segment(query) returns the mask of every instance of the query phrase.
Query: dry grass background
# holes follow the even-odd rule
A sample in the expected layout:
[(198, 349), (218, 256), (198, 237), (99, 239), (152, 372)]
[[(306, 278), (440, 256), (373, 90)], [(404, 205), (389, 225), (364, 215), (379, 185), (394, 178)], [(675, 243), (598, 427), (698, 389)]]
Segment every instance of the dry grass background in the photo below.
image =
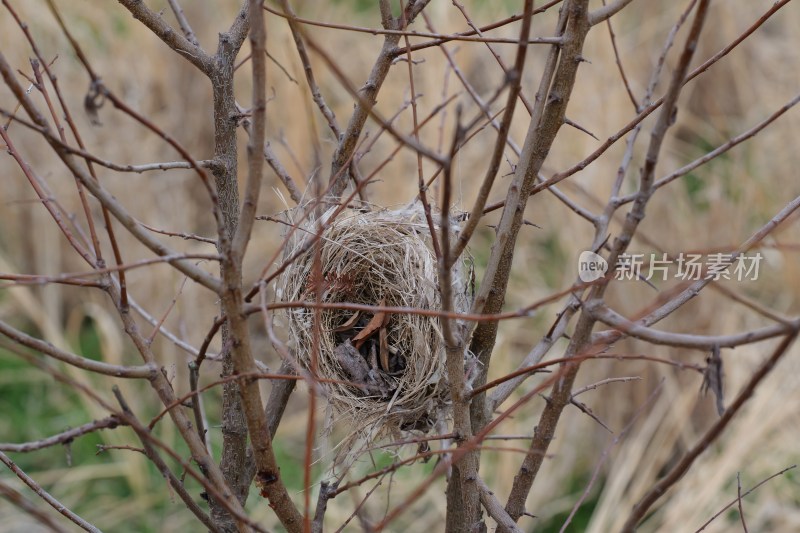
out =
[[(739, 244), (798, 193), (800, 117), (795, 110), (744, 145), (654, 195), (645, 220), (631, 251), (650, 254), (654, 243), (673, 253)], [(701, 395), (699, 374), (640, 362), (584, 364), (577, 387), (611, 376), (642, 376), (639, 382), (610, 384), (581, 398), (613, 429), (619, 432), (662, 380), (664, 386), (648, 412), (610, 452), (586, 506), (569, 531), (617, 531), (632, 505), (655, 480), (662, 465), (693, 444), (716, 417), (712, 398)], [(107, 84), (202, 159), (212, 151), (210, 88), (198, 74), (113, 2), (59, 2), (62, 12)], [(658, 167), (661, 176), (760, 121), (798, 92), (800, 6), (792, 2), (742, 46), (687, 87), (680, 101), (679, 119)], [(745, 488), (800, 459), (800, 348), (795, 346), (737, 419), (673, 491), (669, 492), (642, 531), (693, 531), (736, 495), (737, 471)], [(193, 521), (142, 456), (128, 451), (113, 451), (94, 457), (93, 443), (134, 443), (133, 433), (119, 429), (74, 444), (71, 467), (62, 452), (52, 449), (18, 458), (21, 464), (65, 504), (108, 531), (185, 531)], [(59, 286), (0, 288), (0, 317), (37, 333), (52, 343), (101, 354), (107, 362), (137, 363), (112, 309), (98, 293)], [(268, 16), (268, 49), (298, 83), (270, 64), (268, 84), (275, 97), (268, 105), (268, 136), (280, 159), (296, 179), (326, 174), (334, 142), (309, 97), (286, 23)], [(573, 282), (578, 253), (589, 244), (591, 226), (545, 192), (532, 199), (526, 216), (542, 228), (522, 228), (506, 308), (524, 306)], [(0, 157), (0, 271), (49, 274), (83, 270), (9, 156)], [(557, 531), (613, 437), (582, 413), (567, 411), (527, 507), (539, 518), (522, 518), (527, 531)], [(103, 415), (92, 404), (0, 351), (0, 441), (32, 440)], [(165, 229), (214, 236), (206, 197), (190, 171), (141, 174), (100, 173), (104, 183), (143, 222)], [(592, 30), (568, 115), (604, 140), (632, 117), (632, 107), (621, 84), (605, 27)], [(166, 266), (155, 266), (129, 272), (132, 298), (158, 316), (180, 294), (166, 327), (198, 346), (217, 312), (217, 303)], [(635, 3), (614, 20), (620, 52), (635, 92), (640, 96), (664, 38), (683, 5), (644, 1)], [(778, 313), (800, 313), (799, 230), (788, 224), (767, 241), (759, 280), (729, 285)], [(103, 127), (92, 127), (84, 113), (75, 113), (90, 151), (115, 162), (133, 164), (178, 159), (163, 142), (106, 107), (100, 112)], [(800, 486), (796, 472), (773, 480), (745, 499), (744, 507), (751, 531), (800, 531)], [(80, 110), (88, 81), (41, 1), (15, 1), (47, 57), (59, 55), (54, 67), (74, 111)], [(762, 325), (760, 317), (707, 288), (703, 295), (662, 324), (669, 331), (732, 333)], [(437, 48), (416, 54), (415, 80), (422, 117), (456, 91), (468, 117), (477, 111)], [(557, 309), (553, 305), (528, 318), (501, 323), (491, 377), (511, 372), (548, 328)], [(701, 61), (735, 38), (767, 8), (762, 2), (731, 0), (714, 4), (698, 56)], [(363, 82), (381, 43), (380, 36), (312, 28), (356, 86)], [(276, 442), (289, 488), (299, 497), (306, 416), (303, 389), (294, 395)], [(624, 147), (621, 142), (562, 188), (579, 203), (593, 210), (608, 194)], [(381, 172), (381, 182), (370, 188), (371, 200), (386, 207), (408, 202), (416, 192), (416, 157), (404, 150)], [(73, 182), (34, 137), (12, 125), (13, 138), (70, 212), (79, 212)], [(465, 76), (488, 99), (502, 74), (482, 43), (448, 44)], [(460, 206), (469, 206), (483, 172), (493, 132), (485, 130), (458, 157), (456, 176)], [(183, 2), (203, 47), (214, 50), (217, 32), (231, 21), (239, 2)], [(483, 473), (502, 501), (522, 458), (523, 444), (513, 440), (486, 442), (506, 449), (483, 454)], [(392, 526), (398, 531), (440, 530), (445, 515), (444, 484), (441, 480)], [(357, 2), (296, 3), (299, 14), (321, 20), (379, 26), (376, 10), (361, 11)], [(547, 175), (573, 165), (600, 144), (583, 133), (565, 127), (544, 166)], [(730, 398), (774, 344), (769, 342), (724, 351), (727, 394)], [(389, 502), (399, 502), (432, 468), (417, 463), (384, 480), (368, 508), (379, 517)], [(280, 243), (281, 229), (271, 222), (259, 222), (248, 254), (251, 280)], [(0, 14), (0, 46), (12, 65), (26, 71), (29, 52), (12, 18)], [(383, 116), (391, 116), (410, 97), (405, 64), (394, 68), (378, 103)], [(633, 313), (656, 295), (645, 283), (617, 284), (609, 301), (621, 312)], [(353, 102), (320, 61), (314, 60), (318, 81), (341, 122), (348, 118)], [(181, 393), (187, 389), (186, 353), (160, 336), (154, 345)], [(615, 350), (702, 363), (705, 354), (626, 341)], [(529, 435), (544, 400), (531, 402), (498, 429), (504, 435)], [(427, 9), (438, 31), (461, 31), (466, 25), (449, 2), (436, 1)], [(475, 2), (466, 3), (475, 20), (488, 23), (518, 9), (513, 2)], [(326, 523), (340, 525), (371, 484), (331, 501)], [(37, 526), (0, 499), (0, 532), (35, 531)], [(140, 415), (157, 413), (158, 404), (140, 384), (121, 383)], [(260, 214), (274, 214), (286, 208), (273, 175), (259, 207)], [(493, 232), (484, 226), (471, 247), (479, 274), (488, 252)], [(544, 57), (532, 47), (523, 90), (531, 98)], [(395, 142), (383, 135), (362, 165), (367, 171), (391, 152)], [(547, 36), (554, 26), (554, 12), (535, 17), (533, 35)], [(126, 261), (150, 256), (139, 244), (121, 236)], [(212, 252), (212, 245), (172, 238), (171, 245), (183, 251)], [(737, 527), (738, 515), (727, 513), (705, 531), (729, 531)], [(423, 141), (436, 147), (441, 134), (438, 118), (423, 130)], [(257, 497), (247, 507), (270, 528), (271, 513)], [(511, 135), (521, 145), (528, 116), (520, 107)], [(248, 73), (242, 70), (238, 100), (248, 102)], [(81, 374), (100, 394), (109, 395), (109, 384)], [(263, 336), (263, 362), (275, 366), (277, 358)], [(177, 444), (170, 424), (161, 424), (157, 435)], [(401, 131), (411, 131), (410, 112), (404, 111), (397, 123)], [(213, 392), (205, 400), (212, 420), (218, 417)], [(454, 108), (448, 107), (444, 140), (447, 144)], [(492, 200), (501, 199), (507, 178), (499, 180)], [(322, 164), (318, 175), (313, 140), (318, 139)], [(515, 38), (515, 24), (494, 33)], [(5, 108), (12, 99), (3, 86), (0, 101)], [(391, 459), (386, 454), (375, 459), (382, 466)], [(497, 45), (507, 59), (514, 50)], [(365, 472), (374, 467), (367, 461), (357, 467)]]

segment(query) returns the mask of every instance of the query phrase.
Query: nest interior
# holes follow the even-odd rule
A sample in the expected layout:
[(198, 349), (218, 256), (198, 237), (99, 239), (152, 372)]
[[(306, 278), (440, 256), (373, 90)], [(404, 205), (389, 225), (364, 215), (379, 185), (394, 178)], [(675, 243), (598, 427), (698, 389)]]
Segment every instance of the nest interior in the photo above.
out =
[[(406, 313), (385, 314), (343, 309), (327, 309), (321, 312), (321, 332), (319, 342), (318, 375), (349, 383), (326, 383), (328, 399), (335, 411), (350, 418), (364, 431), (427, 430), (441, 417), (448, 401), (444, 344), (438, 318)], [(363, 212), (347, 209), (324, 229), (321, 247), (321, 283), (314, 275), (314, 247), (310, 247), (286, 270), (279, 283), (279, 299), (286, 301), (316, 301), (318, 288), (322, 291), (321, 301), (328, 303), (351, 303), (422, 309), (440, 309), (437, 266), (426, 221), (420, 209)], [(311, 368), (313, 313), (311, 308), (293, 308), (288, 311), (288, 329), (296, 356), (306, 368)], [(468, 303), (461, 266), (457, 264), (452, 275), (457, 310), (466, 311)], [(293, 250), (304, 248), (317, 226), (315, 221), (300, 226)], [(331, 217), (332, 208), (321, 217), (323, 223)]]

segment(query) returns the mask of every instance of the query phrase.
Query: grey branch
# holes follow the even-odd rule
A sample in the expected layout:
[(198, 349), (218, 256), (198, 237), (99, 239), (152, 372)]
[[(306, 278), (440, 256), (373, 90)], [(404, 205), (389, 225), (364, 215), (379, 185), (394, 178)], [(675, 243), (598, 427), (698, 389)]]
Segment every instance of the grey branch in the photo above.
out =
[(98, 420), (93, 421), (41, 440), (17, 444), (4, 443), (0, 443), (0, 451), (7, 452), (29, 452), (60, 444), (68, 444), (78, 437), (102, 429), (113, 429), (121, 425), (127, 425), (121, 420), (112, 414), (111, 416)]
[(3, 321), (0, 321), (0, 334), (4, 335), (13, 341), (29, 348), (75, 367), (100, 374), (117, 377), (135, 379), (152, 379), (157, 372), (156, 364), (148, 364), (140, 366), (130, 366), (114, 365), (86, 358), (61, 349), (49, 343), (33, 337), (15, 328)]
[(176, 31), (157, 13), (148, 8), (142, 0), (118, 0), (133, 16), (147, 27), (167, 45), (193, 64), (203, 72), (210, 75), (214, 68), (213, 59), (209, 56), (198, 46)]
[(594, 300), (586, 304), (587, 311), (598, 320), (622, 332), (628, 336), (644, 340), (654, 344), (703, 350), (709, 350), (716, 346), (730, 348), (745, 344), (753, 343), (783, 335), (800, 326), (800, 317), (787, 324), (778, 324), (740, 333), (728, 335), (699, 335), (680, 333), (663, 332), (631, 321), (609, 308), (599, 300)]
[(610, 18), (632, 2), (632, 0), (618, 0), (606, 5), (589, 14), (589, 24), (593, 26)]
[(61, 514), (86, 531), (93, 533), (102, 533), (99, 529), (82, 518), (69, 509), (45, 490), (34, 480), (22, 470), (4, 453), (0, 450), (0, 462), (4, 463), (10, 470), (32, 490), (43, 500)]

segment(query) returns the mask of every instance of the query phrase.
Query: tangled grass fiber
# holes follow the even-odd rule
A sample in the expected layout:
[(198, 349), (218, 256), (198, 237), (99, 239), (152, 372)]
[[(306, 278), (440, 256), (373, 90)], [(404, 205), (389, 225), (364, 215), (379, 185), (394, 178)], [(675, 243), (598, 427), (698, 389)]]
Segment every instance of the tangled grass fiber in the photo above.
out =
[[(357, 436), (372, 441), (382, 436), (398, 435), (411, 430), (425, 432), (446, 416), (449, 396), (445, 364), (445, 349), (439, 318), (406, 313), (386, 314), (381, 325), (386, 331), (377, 331), (350, 352), (362, 357), (379, 387), (359, 387), (340, 354), (343, 343), (358, 345), (359, 334), (370, 333), (369, 323), (382, 320), (365, 311), (356, 317), (353, 310), (327, 309), (321, 312), (321, 333), (319, 341), (318, 376), (346, 382), (325, 384), (329, 404), (337, 414), (351, 422)], [(305, 247), (309, 248), (285, 271), (279, 282), (278, 298), (283, 301), (315, 301), (317, 287), (322, 286), (321, 301), (327, 303), (352, 303), (437, 310), (441, 308), (436, 258), (433, 252), (429, 229), (421, 208), (409, 208), (401, 211), (346, 209), (328, 224), (335, 209), (328, 210), (320, 217), (320, 227), (324, 227), (321, 249), (322, 284), (314, 278), (314, 248), (306, 245), (319, 226), (316, 221), (302, 223), (288, 255)], [(299, 362), (307, 369), (311, 368), (314, 311), (309, 308), (292, 308), (287, 312), (290, 341)], [(456, 311), (467, 311), (469, 303), (462, 264), (454, 266), (452, 279)]]

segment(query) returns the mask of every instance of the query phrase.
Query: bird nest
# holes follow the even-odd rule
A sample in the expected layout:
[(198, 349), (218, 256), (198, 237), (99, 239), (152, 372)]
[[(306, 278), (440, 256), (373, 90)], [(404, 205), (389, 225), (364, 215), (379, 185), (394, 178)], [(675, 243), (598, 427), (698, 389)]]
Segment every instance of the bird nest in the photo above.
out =
[[(321, 311), (317, 375), (328, 380), (324, 385), (330, 405), (340, 417), (344, 416), (360, 436), (372, 440), (378, 436), (413, 430), (426, 432), (445, 415), (449, 399), (445, 362), (445, 345), (438, 317), (416, 313), (355, 310), (351, 308), (326, 308)], [(281, 301), (322, 302), (329, 304), (346, 303), (420, 310), (441, 310), (437, 261), (432, 249), (429, 229), (421, 209), (362, 211), (347, 208), (328, 224), (335, 210), (331, 209), (322, 215), (319, 225), (324, 228), (320, 246), (321, 280), (314, 275), (315, 248), (307, 244), (318, 228), (317, 221), (301, 224), (287, 256), (307, 248), (280, 277), (278, 295)], [(295, 307), (287, 311), (289, 332), (296, 357), (306, 369), (312, 369), (313, 308)], [(452, 276), (456, 311), (467, 311), (469, 303), (462, 264), (458, 262)]]

